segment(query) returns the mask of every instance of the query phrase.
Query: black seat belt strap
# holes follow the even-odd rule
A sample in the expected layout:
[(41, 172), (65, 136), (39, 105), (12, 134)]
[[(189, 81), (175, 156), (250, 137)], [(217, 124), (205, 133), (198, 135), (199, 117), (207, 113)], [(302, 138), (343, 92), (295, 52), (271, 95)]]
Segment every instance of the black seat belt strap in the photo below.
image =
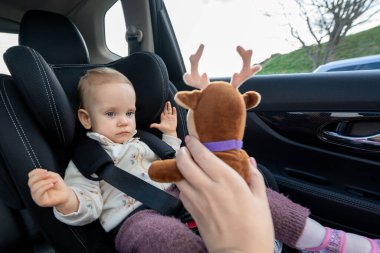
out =
[[(92, 139), (85, 137), (76, 143), (73, 150), (72, 159), (80, 172), (86, 177), (93, 180), (104, 180), (118, 189), (139, 201), (150, 208), (164, 215), (176, 215), (183, 207), (181, 202), (173, 196), (159, 189), (139, 178), (115, 166), (113, 160), (105, 151), (98, 142)], [(171, 147), (157, 137), (152, 134), (147, 132), (140, 131), (139, 138), (149, 138), (142, 140), (153, 147), (152, 150), (158, 155), (154, 149), (160, 149), (159, 146), (164, 143), (168, 146), (162, 145), (162, 149), (159, 153), (165, 157), (170, 158), (174, 156), (175, 152)], [(94, 178), (92, 174), (96, 174), (99, 178)]]
[(175, 157), (176, 151), (169, 145), (156, 136), (151, 133), (142, 130), (138, 130), (138, 131), (134, 137), (139, 137), (141, 141), (142, 141), (147, 144), (152, 151), (161, 159), (170, 159)]
[(144, 204), (146, 206), (164, 215), (176, 215), (183, 208), (182, 204), (178, 199), (171, 195), (161, 190), (139, 178), (133, 175), (118, 168), (112, 164), (108, 164), (102, 167), (97, 173), (98, 176), (118, 189)]

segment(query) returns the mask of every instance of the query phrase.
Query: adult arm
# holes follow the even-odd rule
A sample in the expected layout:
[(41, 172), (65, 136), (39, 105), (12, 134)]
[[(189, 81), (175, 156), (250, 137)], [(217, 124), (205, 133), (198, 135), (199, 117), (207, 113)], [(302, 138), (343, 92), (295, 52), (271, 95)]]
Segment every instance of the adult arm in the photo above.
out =
[(186, 208), (192, 215), (196, 222), (207, 247), (210, 252), (236, 251), (247, 252), (273, 253), (274, 233), (263, 177), (257, 169), (254, 159), (250, 158), (251, 170), (251, 176), (248, 186), (238, 173), (206, 149), (196, 138), (187, 136), (185, 140), (188, 148), (181, 148), (176, 159), (178, 167), (185, 179), (176, 183), (180, 191), (180, 197)]

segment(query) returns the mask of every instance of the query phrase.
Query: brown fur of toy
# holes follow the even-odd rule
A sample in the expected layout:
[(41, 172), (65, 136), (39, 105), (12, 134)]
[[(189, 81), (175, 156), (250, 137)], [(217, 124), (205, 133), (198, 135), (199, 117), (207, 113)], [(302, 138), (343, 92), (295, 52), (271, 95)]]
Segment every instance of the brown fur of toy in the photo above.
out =
[[(212, 82), (204, 90), (199, 90), (178, 92), (175, 97), (177, 104), (189, 110), (188, 115), (188, 124), (189, 134), (198, 138), (202, 143), (207, 142), (214, 142), (230, 140), (243, 140), (246, 118), (246, 110), (255, 107), (259, 104), (261, 96), (256, 92), (252, 91), (242, 94), (228, 83), (224, 82)], [(160, 160), (153, 162), (149, 170), (149, 175), (151, 179), (159, 182), (176, 182), (183, 178), (176, 165), (174, 158), (170, 160)], [(233, 168), (247, 181), (249, 177), (249, 165), (247, 153), (243, 150), (230, 150), (219, 152), (212, 152)]]

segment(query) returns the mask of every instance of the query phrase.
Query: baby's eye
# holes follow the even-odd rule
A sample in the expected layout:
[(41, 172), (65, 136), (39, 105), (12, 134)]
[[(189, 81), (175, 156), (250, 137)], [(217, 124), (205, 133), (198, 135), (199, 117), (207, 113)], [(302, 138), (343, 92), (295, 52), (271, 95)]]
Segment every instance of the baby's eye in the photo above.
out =
[(110, 117), (114, 117), (116, 115), (115, 112), (110, 111), (105, 113), (106, 115), (106, 116)]
[(126, 114), (128, 117), (132, 117), (135, 113), (134, 111), (129, 111), (131, 112), (127, 112)]

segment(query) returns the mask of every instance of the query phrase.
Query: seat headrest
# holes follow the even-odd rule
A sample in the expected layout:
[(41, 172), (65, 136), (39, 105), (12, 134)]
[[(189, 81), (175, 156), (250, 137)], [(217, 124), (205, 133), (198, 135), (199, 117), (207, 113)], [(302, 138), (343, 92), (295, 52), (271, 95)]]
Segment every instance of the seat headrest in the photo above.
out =
[(55, 13), (39, 10), (31, 10), (26, 12), (21, 21), (19, 35), (19, 44), (22, 45), (28, 46), (38, 51), (49, 64), (89, 64), (89, 55), (87, 47), (83, 38), (76, 26), (65, 16)]
[[(144, 52), (135, 53), (129, 56), (105, 65), (84, 64), (76, 65), (57, 65), (51, 66), (46, 63), (41, 55), (33, 49), (23, 46), (16, 46), (7, 50), (4, 55), (4, 59), (19, 91), (39, 124), (48, 138), (55, 143), (65, 146), (70, 145), (79, 131), (75, 133), (76, 115), (79, 104), (79, 100), (77, 92), (77, 87), (80, 77), (84, 75), (88, 69), (104, 66), (116, 69), (125, 75), (132, 83), (135, 89), (136, 95), (136, 120), (137, 128), (143, 130), (147, 130), (152, 122), (159, 122), (161, 112), (163, 111), (166, 101), (170, 100), (173, 105), (176, 105), (173, 99), (175, 91), (170, 88), (171, 86), (166, 68), (161, 58), (152, 53)], [(85, 129), (80, 126), (81, 133)]]
[(14, 79), (18, 89), (26, 103), (33, 113), (35, 118), (49, 138), (55, 141), (55, 143), (65, 146), (69, 145), (72, 141), (74, 137), (75, 125), (75, 117), (64, 91), (61, 86), (52, 69), (38, 52), (28, 47), (20, 46), (16, 46), (7, 50), (4, 54), (4, 59), (11, 74)]

